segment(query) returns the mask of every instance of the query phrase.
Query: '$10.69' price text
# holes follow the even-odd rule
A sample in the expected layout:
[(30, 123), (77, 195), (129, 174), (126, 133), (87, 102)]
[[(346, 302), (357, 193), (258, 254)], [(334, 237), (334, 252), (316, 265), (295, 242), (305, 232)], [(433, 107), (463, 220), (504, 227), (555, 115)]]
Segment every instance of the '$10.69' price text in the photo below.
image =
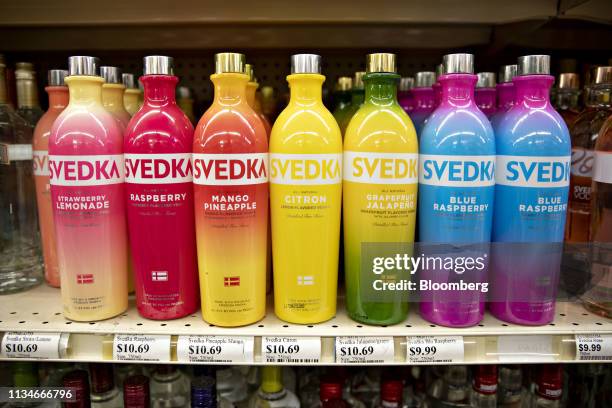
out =
[(150, 349), (150, 344), (142, 344), (128, 343), (124, 344), (119, 342), (116, 346), (116, 351), (120, 353), (136, 353), (141, 354), (148, 353)]
[(341, 356), (369, 356), (374, 354), (374, 346), (365, 346), (361, 347), (357, 346), (340, 346), (340, 352)]
[(9, 343), (5, 345), (5, 351), (8, 353), (35, 353), (38, 349), (38, 345), (36, 344), (29, 344), (19, 343), (15, 344), (11, 343)]
[(192, 355), (217, 355), (221, 354), (222, 350), (222, 348), (220, 345), (216, 346), (212, 346), (208, 347), (204, 345), (190, 345), (189, 348), (189, 354)]
[(266, 352), (269, 354), (294, 354), (298, 353), (300, 349), (300, 345), (285, 345), (282, 344), (278, 345), (267, 345), (266, 348)]
[(436, 347), (434, 346), (417, 347), (419, 346), (415, 347), (410, 347), (409, 351), (411, 356), (420, 356), (435, 355), (437, 351)]
[(602, 348), (601, 344), (596, 344), (590, 343), (592, 344), (580, 344), (579, 343), (578, 348), (580, 352), (599, 352), (603, 349)]

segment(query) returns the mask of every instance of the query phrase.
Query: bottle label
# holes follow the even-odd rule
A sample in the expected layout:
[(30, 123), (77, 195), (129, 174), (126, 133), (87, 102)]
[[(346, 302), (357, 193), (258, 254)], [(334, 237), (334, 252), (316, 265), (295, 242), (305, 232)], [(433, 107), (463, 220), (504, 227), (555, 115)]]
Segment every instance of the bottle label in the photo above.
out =
[(597, 182), (612, 184), (612, 152), (596, 151), (595, 154), (594, 166), (593, 175), (593, 180)]
[(151, 361), (166, 362), (170, 361), (170, 357), (171, 335), (165, 335), (115, 334), (113, 344), (113, 360), (118, 361)]
[(571, 161), (571, 172), (572, 176), (588, 177), (588, 178), (592, 177), (593, 166), (595, 158), (595, 152), (592, 150), (581, 148), (576, 147), (572, 148)]
[(608, 334), (576, 334), (576, 356), (577, 360), (586, 361), (612, 361), (612, 335)]
[(192, 155), (193, 175), (193, 183), (201, 185), (212, 185), (216, 186), (231, 185), (251, 185), (268, 183), (268, 153), (222, 154), (203, 154), (195, 153)]
[(462, 336), (411, 336), (407, 338), (407, 361), (411, 363), (448, 363), (452, 364), (464, 362), (464, 341)]
[(254, 341), (254, 337), (240, 336), (207, 336), (187, 335), (179, 337), (177, 344), (177, 360), (184, 363), (201, 362), (224, 363), (253, 363)]
[(321, 360), (321, 341), (320, 337), (272, 337), (264, 336), (262, 339), (262, 362), (267, 363), (296, 363), (300, 364), (307, 363), (319, 363)]
[(341, 183), (342, 177), (341, 170), (342, 158), (342, 154), (270, 154), (270, 181), (275, 184), (298, 185), (324, 185)]
[(32, 144), (14, 144), (0, 143), (0, 164), (8, 165), (12, 161), (17, 161), (32, 160)]
[(56, 186), (72, 186), (76, 187), (87, 186), (98, 186), (124, 183), (124, 155), (70, 155), (66, 156), (56, 155), (49, 155), (49, 162), (50, 184)]
[(496, 157), (492, 155), (482, 156), (463, 156), (441, 155), (429, 155), (421, 154), (419, 158), (420, 163), (419, 180), (419, 184), (447, 187), (488, 187), (495, 185), (495, 165)]
[(49, 177), (50, 174), (49, 169), (49, 162), (48, 151), (36, 150), (32, 152), (33, 154), (33, 172), (34, 176), (42, 176)]
[(382, 153), (345, 151), (343, 156), (344, 164), (344, 180), (356, 183), (379, 184), (413, 184), (418, 182), (418, 154), (414, 153)]
[(163, 184), (186, 183), (192, 182), (192, 167), (191, 165), (192, 153), (163, 154), (129, 154), (125, 153), (125, 179), (126, 183), (141, 184)]
[(527, 361), (542, 362), (551, 362), (555, 360), (556, 355), (553, 349), (553, 341), (551, 335), (531, 335), (527, 336), (515, 335), (498, 336), (497, 349), (498, 360), (501, 362), (516, 363)]
[(563, 188), (569, 186), (570, 166), (571, 156), (561, 156), (557, 157), (549, 156), (514, 156), (498, 155), (496, 159), (496, 165), (495, 180), (497, 184), (506, 186), (515, 187), (554, 188)]
[(61, 335), (60, 333), (45, 333), (23, 332), (6, 332), (2, 339), (0, 356), (4, 358), (46, 359), (57, 359), (61, 358), (59, 350)]
[(335, 353), (336, 363), (347, 364), (351, 363), (358, 364), (378, 364), (393, 363), (395, 358), (394, 337), (372, 337), (350, 336), (348, 337), (337, 337), (335, 344)]

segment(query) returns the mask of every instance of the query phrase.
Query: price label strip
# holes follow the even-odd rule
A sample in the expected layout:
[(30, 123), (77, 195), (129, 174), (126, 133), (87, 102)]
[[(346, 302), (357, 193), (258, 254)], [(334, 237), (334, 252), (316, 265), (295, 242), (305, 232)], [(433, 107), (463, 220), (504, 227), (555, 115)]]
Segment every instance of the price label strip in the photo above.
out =
[(271, 336), (262, 338), (262, 362), (269, 363), (316, 363), (320, 362), (321, 356), (321, 341), (319, 337), (281, 337)]
[(583, 361), (608, 361), (612, 360), (612, 335), (608, 334), (578, 334), (575, 336), (576, 342), (576, 359)]
[[(1, 351), (0, 355), (4, 358), (44, 359), (60, 359), (60, 343), (62, 339), (61, 333), (45, 333), (23, 332), (6, 332), (2, 338)], [(67, 342), (67, 336), (64, 337)]]
[(532, 362), (549, 362), (554, 361), (556, 355), (553, 351), (553, 343), (551, 335), (504, 335), (498, 337), (497, 350), (499, 362), (522, 362), (527, 361)]
[(390, 363), (394, 362), (395, 350), (393, 337), (366, 337), (351, 336), (347, 337), (337, 337), (335, 343), (335, 352), (336, 362), (346, 364), (354, 363), (359, 364), (373, 364)]
[(179, 337), (177, 344), (177, 355), (178, 361), (187, 363), (196, 362), (227, 363), (249, 363), (253, 362), (254, 337), (243, 336), (207, 336), (188, 335)]
[(464, 361), (464, 342), (462, 336), (411, 336), (407, 338), (407, 361), (411, 363), (459, 363)]
[(117, 361), (155, 361), (166, 362), (170, 361), (170, 351), (171, 335), (147, 335), (133, 334), (135, 335), (116, 334), (114, 338), (113, 347), (113, 359)]

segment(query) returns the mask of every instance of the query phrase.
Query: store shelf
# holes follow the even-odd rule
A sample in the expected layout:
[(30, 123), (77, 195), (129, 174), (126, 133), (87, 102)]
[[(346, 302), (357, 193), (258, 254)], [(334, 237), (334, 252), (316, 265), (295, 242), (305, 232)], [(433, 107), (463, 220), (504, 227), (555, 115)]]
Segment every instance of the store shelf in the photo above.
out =
[[(338, 313), (334, 318), (321, 324), (301, 325), (288, 324), (276, 318), (271, 307), (263, 320), (252, 325), (238, 328), (221, 328), (203, 322), (200, 312), (185, 318), (168, 321), (151, 321), (139, 316), (131, 298), (129, 310), (120, 316), (100, 322), (71, 322), (62, 316), (59, 290), (44, 286), (26, 292), (2, 297), (4, 307), (0, 311), (0, 331), (18, 331), (70, 333), (72, 339), (69, 359), (86, 361), (109, 360), (108, 353), (103, 354), (103, 343), (112, 344), (112, 334), (145, 334), (221, 336), (253, 336), (255, 340), (255, 363), (261, 363), (261, 338), (265, 336), (300, 336), (321, 338), (322, 343), (321, 364), (334, 364), (334, 338), (341, 336), (353, 336), (364, 337), (379, 336), (394, 337), (396, 345), (394, 363), (405, 363), (406, 336), (463, 336), (465, 344), (465, 363), (493, 363), (501, 360), (497, 354), (497, 344), (500, 339), (511, 335), (513, 339), (550, 339), (553, 351), (548, 360), (561, 362), (573, 361), (575, 357), (574, 334), (612, 334), (612, 321), (586, 312), (581, 305), (573, 303), (558, 303), (555, 321), (549, 325), (536, 327), (520, 326), (503, 323), (488, 314), (479, 326), (461, 329), (441, 327), (424, 321), (413, 310), (406, 321), (401, 324), (385, 327), (362, 325), (349, 319), (340, 299)], [(533, 355), (515, 356), (514, 362), (534, 362)]]

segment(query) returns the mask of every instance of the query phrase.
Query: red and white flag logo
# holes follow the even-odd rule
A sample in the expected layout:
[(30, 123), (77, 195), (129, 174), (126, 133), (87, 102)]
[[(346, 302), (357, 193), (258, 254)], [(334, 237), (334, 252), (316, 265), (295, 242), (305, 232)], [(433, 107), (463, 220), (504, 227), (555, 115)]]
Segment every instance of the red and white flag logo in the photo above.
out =
[(224, 286), (228, 287), (231, 286), (240, 286), (240, 277), (238, 276), (235, 276), (231, 277), (224, 277)]
[(90, 284), (94, 283), (94, 278), (93, 274), (78, 274), (77, 277), (77, 284)]
[(166, 271), (153, 271), (152, 270), (151, 275), (153, 281), (168, 281), (168, 272)]

